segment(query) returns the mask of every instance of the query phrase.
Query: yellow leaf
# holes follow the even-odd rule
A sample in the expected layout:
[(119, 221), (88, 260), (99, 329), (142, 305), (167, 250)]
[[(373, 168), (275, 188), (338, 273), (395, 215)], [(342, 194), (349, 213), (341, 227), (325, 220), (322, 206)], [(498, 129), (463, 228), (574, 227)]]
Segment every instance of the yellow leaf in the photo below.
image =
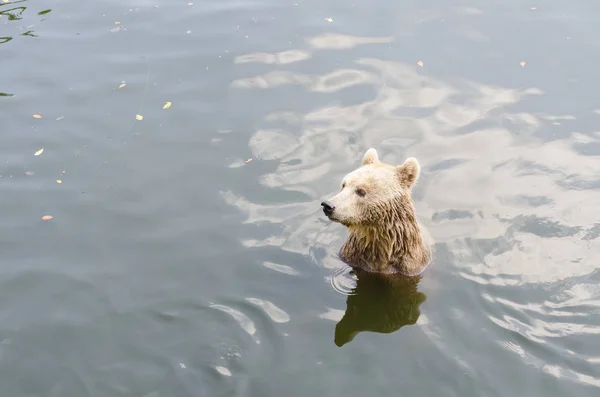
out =
[(143, 120), (143, 116), (138, 114), (137, 116), (136, 114), (136, 120), (140, 121)]
[(125, 83), (121, 83), (119, 86), (119, 90), (120, 89), (126, 86), (126, 84)]
[(521, 63), (520, 61), (520, 66), (523, 67), (526, 65), (526, 62), (522, 61)]
[(62, 180), (58, 179), (55, 181), (59, 184), (62, 184)]
[(44, 215), (42, 218), (42, 220), (46, 221), (49, 220), (53, 219), (53, 216), (49, 215)]
[(424, 63), (422, 61), (418, 61), (417, 64), (418, 66), (423, 67), (424, 67)]
[(42, 154), (44, 150), (42, 147), (41, 149), (40, 149), (33, 154), (36, 156), (38, 156)]
[(163, 105), (163, 109), (167, 109), (171, 107), (172, 103), (170, 102), (166, 102), (164, 106)]
[(33, 118), (40, 119), (42, 118), (42, 116), (38, 114), (34, 114), (33, 117)]
[(333, 23), (333, 19), (331, 18), (325, 18), (326, 21), (331, 23), (332, 21)]

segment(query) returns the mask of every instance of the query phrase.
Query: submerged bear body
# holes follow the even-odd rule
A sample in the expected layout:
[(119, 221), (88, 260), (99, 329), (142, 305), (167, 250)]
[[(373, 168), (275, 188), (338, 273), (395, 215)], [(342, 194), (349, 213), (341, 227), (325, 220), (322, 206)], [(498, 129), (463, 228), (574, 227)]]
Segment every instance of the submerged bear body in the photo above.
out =
[(420, 175), (420, 166), (416, 159), (410, 158), (398, 167), (380, 162), (375, 149), (370, 149), (364, 154), (362, 166), (346, 175), (343, 179), (340, 192), (330, 199), (322, 203), (323, 210), (330, 220), (343, 224), (349, 231), (349, 236), (339, 253), (342, 260), (351, 266), (378, 273), (401, 273), (408, 276), (414, 276), (422, 273), (431, 260), (431, 243), (425, 231), (417, 220), (411, 196), (411, 190)]

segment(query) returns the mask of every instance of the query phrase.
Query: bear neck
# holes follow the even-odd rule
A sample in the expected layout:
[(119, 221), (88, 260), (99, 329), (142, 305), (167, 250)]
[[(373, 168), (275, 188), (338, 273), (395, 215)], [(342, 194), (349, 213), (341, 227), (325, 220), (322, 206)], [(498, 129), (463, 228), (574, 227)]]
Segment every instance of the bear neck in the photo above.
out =
[(340, 257), (350, 265), (376, 272), (389, 273), (399, 272), (408, 276), (412, 276), (421, 273), (430, 260), (429, 248), (424, 243), (420, 228), (415, 215), (414, 208), (410, 200), (400, 200), (391, 206), (390, 211), (381, 219), (372, 225), (349, 225), (349, 238), (340, 250)]

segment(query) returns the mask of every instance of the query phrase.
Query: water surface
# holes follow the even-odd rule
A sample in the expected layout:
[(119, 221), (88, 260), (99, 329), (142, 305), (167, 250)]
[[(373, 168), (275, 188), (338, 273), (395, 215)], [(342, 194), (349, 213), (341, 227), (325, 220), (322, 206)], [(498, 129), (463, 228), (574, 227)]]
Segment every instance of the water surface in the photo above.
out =
[[(539, 4), (510, 1), (452, 2), (240, 1), (98, 2), (12, 0), (0, 3), (0, 204), (4, 218), (0, 226), (0, 383), (5, 396), (354, 396), (375, 395), (442, 396), (597, 396), (600, 386), (600, 273), (597, 266), (600, 249), (600, 106), (597, 74), (600, 6), (587, 2), (547, 1)], [(325, 220), (318, 203), (337, 189), (342, 176), (356, 167), (367, 148), (376, 147), (383, 161), (400, 164), (408, 156), (418, 157), (424, 171), (413, 194), (419, 216), (437, 242), (435, 260), (420, 280), (389, 280), (353, 275), (335, 256), (347, 233), (341, 226)]]

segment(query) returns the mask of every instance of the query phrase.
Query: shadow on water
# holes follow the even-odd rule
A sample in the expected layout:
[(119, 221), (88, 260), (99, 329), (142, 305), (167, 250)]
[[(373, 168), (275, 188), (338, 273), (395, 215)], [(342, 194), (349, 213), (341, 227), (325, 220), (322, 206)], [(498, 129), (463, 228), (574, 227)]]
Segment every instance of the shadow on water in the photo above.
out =
[(336, 325), (334, 341), (336, 345), (340, 347), (352, 341), (359, 332), (373, 332), (385, 334), (389, 334), (397, 331), (405, 325), (415, 325), (420, 315), (419, 307), (426, 299), (426, 295), (418, 291), (418, 284), (422, 277), (407, 277), (400, 275), (380, 275), (363, 271), (357, 269), (350, 272), (356, 276), (356, 285), (346, 301), (347, 308), (343, 317)]

